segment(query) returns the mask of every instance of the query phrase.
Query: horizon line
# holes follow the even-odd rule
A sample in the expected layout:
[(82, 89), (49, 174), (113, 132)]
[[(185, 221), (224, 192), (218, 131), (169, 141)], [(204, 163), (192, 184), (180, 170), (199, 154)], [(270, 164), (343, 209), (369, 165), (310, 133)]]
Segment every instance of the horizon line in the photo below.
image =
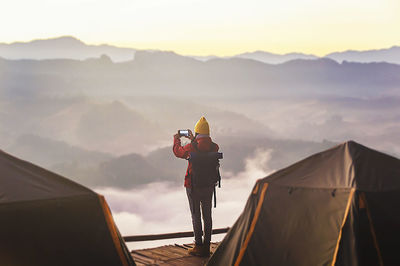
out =
[(302, 52), (300, 51), (295, 51), (284, 53), (278, 53), (260, 49), (250, 50), (243, 52), (238, 52), (231, 55), (219, 55), (213, 54), (201, 55), (186, 53), (180, 53), (175, 50), (156, 48), (158, 49), (150, 48), (136, 48), (133, 46), (117, 45), (119, 44), (100, 42), (87, 42), (73, 35), (67, 35), (61, 35), (53, 37), (31, 39), (27, 41), (0, 42), (0, 44), (10, 45), (17, 44), (27, 44), (36, 41), (43, 41), (60, 39), (65, 38), (70, 38), (78, 41), (88, 46), (110, 46), (118, 48), (127, 49), (131, 49), (139, 51), (153, 51), (168, 52), (172, 52), (179, 55), (189, 57), (211, 57), (226, 58), (233, 57), (244, 54), (248, 53), (250, 54), (258, 52), (268, 53), (274, 55), (283, 56), (293, 54), (301, 54), (309, 56), (314, 56), (318, 58), (322, 58), (326, 57), (331, 54), (335, 53), (354, 52), (364, 52), (384, 50), (400, 47), (400, 43), (399, 45), (394, 44), (389, 47), (385, 47), (369, 49), (361, 50), (351, 48), (342, 50), (337, 50), (327, 53), (322, 56), (319, 56), (313, 53)]

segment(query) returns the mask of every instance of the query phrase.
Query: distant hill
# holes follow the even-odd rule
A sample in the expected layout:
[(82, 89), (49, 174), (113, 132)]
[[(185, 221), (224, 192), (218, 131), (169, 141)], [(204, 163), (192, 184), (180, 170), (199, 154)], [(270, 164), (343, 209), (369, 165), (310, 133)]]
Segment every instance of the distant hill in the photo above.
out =
[(254, 51), (256, 52), (245, 53), (234, 56), (234, 57), (238, 58), (251, 59), (270, 64), (280, 64), (289, 61), (297, 59), (317, 59), (318, 57), (314, 55), (299, 53), (277, 54), (267, 52), (263, 51)]
[[(97, 58), (102, 55), (106, 55), (114, 62), (120, 62), (129, 61), (133, 59), (137, 50), (133, 48), (124, 48), (105, 44), (99, 45), (89, 45), (74, 37), (70, 36), (63, 36), (54, 38), (34, 40), (27, 42), (0, 43), (0, 57), (7, 59), (34, 59), (38, 60), (47, 59), (66, 59), (85, 60), (91, 58)], [(400, 46), (393, 46), (392, 48), (376, 50), (335, 52), (324, 56), (339, 62), (345, 61), (360, 62), (384, 62), (400, 64)], [(206, 56), (186, 56), (184, 57), (195, 59), (203, 62), (215, 59), (222, 59), (237, 58), (250, 59), (269, 64), (278, 64), (299, 59), (317, 59), (320, 57), (310, 54), (297, 53), (277, 54), (264, 51), (254, 51), (240, 54), (228, 57), (220, 57), (212, 55)], [(156, 52), (158, 51), (145, 50), (148, 52)]]
[[(103, 55), (107, 55), (113, 62), (120, 62), (132, 60), (137, 50), (132, 48), (123, 48), (105, 44), (101, 45), (89, 45), (74, 37), (70, 36), (63, 36), (54, 38), (35, 40), (28, 42), (16, 42), (8, 44), (0, 43), (0, 57), (8, 59), (34, 59), (38, 60), (47, 59), (64, 59), (85, 60), (91, 58), (97, 58)], [(240, 54), (229, 58), (242, 58), (251, 59), (270, 64), (277, 64), (296, 59), (314, 59), (318, 57), (311, 55), (307, 55), (299, 53), (293, 53), (281, 55), (260, 51)], [(187, 58), (192, 58), (201, 61), (206, 61), (211, 59), (222, 58), (215, 56), (187, 56)], [(158, 52), (149, 50), (146, 52)]]
[(95, 57), (99, 57), (104, 54), (108, 55), (113, 61), (118, 62), (132, 60), (136, 50), (131, 48), (125, 48), (117, 47), (105, 44), (101, 45), (88, 45), (73, 37), (69, 36), (64, 36), (55, 38), (39, 40), (35, 40), (28, 42), (16, 42), (8, 44), (0, 43), (0, 57), (11, 59), (53, 59), (60, 58), (82, 60)]
[(19, 136), (11, 146), (7, 148), (7, 151), (26, 160), (30, 161), (43, 167), (51, 167), (56, 164), (63, 163), (77, 163), (88, 166), (95, 166), (101, 162), (112, 159), (111, 155), (106, 153), (94, 151), (90, 151), (74, 146), (62, 141), (54, 140), (30, 134)]
[(232, 56), (220, 57), (211, 55), (209, 56), (187, 56), (203, 62), (214, 59), (227, 59), (238, 58), (255, 60), (261, 62), (268, 64), (280, 64), (289, 61), (299, 59), (318, 59), (319, 57), (314, 55), (308, 54), (299, 53), (277, 54), (264, 51), (257, 51), (253, 52), (242, 53), (237, 55)]
[(396, 64), (400, 64), (400, 46), (393, 46), (393, 47), (385, 49), (371, 50), (361, 51), (347, 50), (349, 51), (331, 53), (325, 56), (326, 57), (335, 60), (339, 62), (347, 61), (356, 62), (362, 62), (366, 63), (371, 62), (386, 62)]
[[(133, 153), (110, 159), (100, 163), (97, 168), (88, 169), (79, 164), (60, 164), (53, 168), (57, 172), (64, 174), (71, 177), (80, 182), (91, 187), (114, 187), (122, 189), (130, 189), (140, 185), (155, 182), (169, 182), (177, 185), (182, 186), (187, 165), (186, 160), (176, 158), (172, 153), (172, 149), (170, 145), (169, 147), (161, 148), (154, 151), (145, 156)], [(240, 137), (228, 137), (217, 142), (221, 146), (221, 151), (225, 154), (224, 158), (221, 162), (223, 174), (230, 173), (223, 176), (223, 180), (246, 170), (246, 160), (257, 155), (257, 149), (271, 149), (272, 153), (271, 159), (265, 167), (271, 170), (282, 168), (316, 152), (326, 149), (336, 144), (328, 141), (316, 142), (296, 140), (277, 140), (266, 138)]]
[(20, 60), (16, 61), (0, 59), (0, 69), (3, 76), (1, 80), (3, 89), (2, 97), (29, 96), (46, 90), (46, 95), (59, 95), (84, 92), (93, 95), (105, 95), (111, 93), (115, 95), (138, 93), (144, 95), (175, 96), (181, 94), (187, 97), (194, 94), (198, 97), (229, 97), (237, 98), (283, 96), (292, 95), (295, 91), (298, 96), (316, 95), (363, 96), (382, 94), (399, 86), (400, 82), (400, 65), (385, 63), (351, 63), (346, 61), (340, 64), (328, 58), (312, 60), (299, 59), (276, 65), (266, 64), (253, 60), (239, 58), (225, 59), (213, 59), (203, 62), (169, 52), (155, 52), (137, 51), (135, 60), (122, 63), (113, 63), (103, 58), (83, 61), (69, 60)]
[[(147, 145), (154, 143), (154, 140), (163, 137), (165, 134), (158, 126), (149, 121), (139, 113), (129, 108), (121, 102), (115, 101), (113, 103), (107, 104), (100, 104), (93, 106), (86, 112), (82, 114), (76, 128), (76, 133), (81, 145), (90, 150), (99, 150), (111, 152), (126, 153), (135, 148), (139, 150), (143, 149)], [(102, 147), (98, 147), (98, 143), (102, 143)]]
[(124, 188), (129, 188), (135, 185), (145, 184), (157, 181), (174, 181), (178, 179), (178, 177), (170, 177), (156, 164), (150, 160), (147, 160), (143, 157), (137, 154), (128, 154), (109, 161), (102, 163), (99, 168), (99, 173), (97, 184), (101, 186), (112, 186)]

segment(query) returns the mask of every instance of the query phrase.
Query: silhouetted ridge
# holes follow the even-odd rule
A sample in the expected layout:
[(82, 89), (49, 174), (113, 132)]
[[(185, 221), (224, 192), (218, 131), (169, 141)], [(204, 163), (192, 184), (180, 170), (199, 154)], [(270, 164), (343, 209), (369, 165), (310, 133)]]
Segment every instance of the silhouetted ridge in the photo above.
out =
[(137, 63), (143, 64), (143, 63), (151, 65), (152, 64), (158, 64), (162, 65), (175, 64), (181, 65), (182, 64), (191, 64), (202, 63), (197, 60), (192, 58), (179, 55), (174, 52), (168, 51), (136, 51), (134, 60), (136, 64)]
[(363, 51), (349, 50), (342, 52), (337, 52), (331, 53), (325, 56), (326, 57), (333, 59), (339, 62), (345, 61), (360, 62), (365, 62), (363, 63), (372, 62), (386, 62), (391, 63), (400, 64), (400, 46), (394, 46), (384, 49), (379, 49), (367, 50)]
[(314, 59), (318, 58), (317, 56), (309, 54), (298, 53), (276, 54), (264, 51), (256, 51), (254, 52), (250, 52), (244, 53), (234, 56), (236, 58), (242, 58), (251, 59), (266, 63), (273, 64), (280, 64), (291, 60), (300, 59)]
[(288, 61), (284, 63), (281, 64), (285, 66), (297, 67), (301, 66), (308, 67), (334, 67), (339, 66), (341, 65), (337, 62), (331, 59), (327, 58), (322, 58), (318, 59), (297, 59)]
[(30, 45), (38, 47), (39, 46), (43, 48), (67, 48), (73, 46), (85, 46), (85, 43), (84, 43), (80, 40), (72, 36), (63, 36), (54, 38), (46, 39), (41, 39), (33, 40), (29, 42), (17, 42), (10, 44), (13, 45), (23, 45), (27, 46)]

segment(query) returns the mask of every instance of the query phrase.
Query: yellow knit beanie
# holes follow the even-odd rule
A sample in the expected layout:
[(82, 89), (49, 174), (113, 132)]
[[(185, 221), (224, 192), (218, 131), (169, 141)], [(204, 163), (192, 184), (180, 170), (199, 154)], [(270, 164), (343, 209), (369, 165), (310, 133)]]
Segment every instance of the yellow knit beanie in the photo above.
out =
[(201, 117), (197, 123), (196, 124), (194, 130), (194, 132), (200, 134), (204, 134), (209, 135), (209, 125), (205, 117)]

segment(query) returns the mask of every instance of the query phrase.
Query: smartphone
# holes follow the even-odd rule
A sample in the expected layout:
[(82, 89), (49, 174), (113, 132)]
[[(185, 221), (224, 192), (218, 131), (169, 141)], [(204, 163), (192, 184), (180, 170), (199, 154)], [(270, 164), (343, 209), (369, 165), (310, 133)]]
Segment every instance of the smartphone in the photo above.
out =
[(180, 136), (189, 136), (189, 130), (179, 130), (178, 132)]

